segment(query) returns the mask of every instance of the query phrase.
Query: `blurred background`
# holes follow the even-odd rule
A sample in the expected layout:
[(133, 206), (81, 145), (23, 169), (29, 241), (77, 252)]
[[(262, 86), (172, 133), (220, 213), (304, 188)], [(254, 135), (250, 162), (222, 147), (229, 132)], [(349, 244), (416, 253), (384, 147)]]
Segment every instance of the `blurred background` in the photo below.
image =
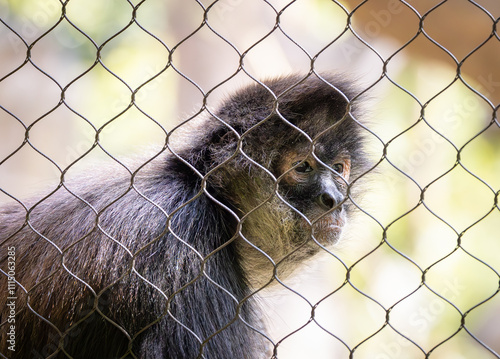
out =
[(297, 72), (338, 72), (355, 79), (366, 98), (367, 129), (374, 166), (359, 213), (344, 241), (330, 253), (317, 257), (282, 287), (261, 294), (270, 328), (269, 336), (278, 346), (278, 358), (348, 358), (351, 351), (357, 359), (423, 358), (427, 352), (438, 358), (500, 358), (500, 312), (499, 277), (500, 265), (500, 130), (497, 116), (500, 99), (500, 3), (496, 0), (468, 1), (330, 0), (222, 0), (218, 1), (172, 0), (125, 1), (71, 0), (62, 5), (58, 0), (0, 0), (0, 204), (33, 197), (41, 201), (59, 185), (63, 171), (67, 179), (104, 163), (125, 170), (118, 162), (145, 152), (155, 153), (163, 148), (167, 133), (205, 111), (203, 103), (211, 110), (230, 92), (257, 79)]

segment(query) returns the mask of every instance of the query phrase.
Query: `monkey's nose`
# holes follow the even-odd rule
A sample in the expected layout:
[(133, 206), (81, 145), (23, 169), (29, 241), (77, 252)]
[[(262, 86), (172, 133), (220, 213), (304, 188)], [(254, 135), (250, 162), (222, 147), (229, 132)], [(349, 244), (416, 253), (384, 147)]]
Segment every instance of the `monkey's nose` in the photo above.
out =
[(322, 209), (326, 210), (326, 211), (331, 209), (336, 205), (336, 201), (335, 200), (330, 194), (326, 193), (322, 193), (318, 198), (318, 202)]

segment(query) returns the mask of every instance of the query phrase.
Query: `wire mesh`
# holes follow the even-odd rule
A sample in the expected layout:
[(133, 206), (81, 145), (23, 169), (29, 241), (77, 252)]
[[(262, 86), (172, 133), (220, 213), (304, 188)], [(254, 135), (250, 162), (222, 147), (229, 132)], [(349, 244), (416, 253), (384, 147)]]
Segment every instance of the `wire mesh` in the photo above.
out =
[[(8, 202), (0, 216), (1, 280), (0, 358), (14, 358), (28, 348), (27, 339), (45, 343), (28, 351), (32, 357), (82, 357), (67, 343), (76, 338), (90, 348), (126, 342), (113, 357), (146, 357), (145, 352), (168, 358), (161, 337), (182, 331), (178, 346), (185, 349), (185, 357), (206, 357), (219, 337), (226, 340), (218, 357), (278, 358), (391, 358), (466, 357), (499, 358), (499, 262), (496, 254), (499, 249), (500, 138), (498, 110), (499, 5), (494, 1), (426, 1), (416, 4), (406, 1), (197, 1), (45, 1), (0, 1), (1, 50), (0, 79), (0, 202)], [(347, 194), (346, 201), (356, 208), (355, 221), (348, 226), (346, 243), (327, 248), (311, 234), (309, 241), (323, 254), (322, 263), (315, 260), (296, 270), (305, 280), (280, 276), (280, 265), (296, 254), (296, 248), (278, 260), (243, 233), (244, 223), (270, 203), (294, 211), (314, 225), (278, 191), (283, 179), (244, 151), (251, 137), (273, 119), (270, 115), (243, 131), (218, 114), (219, 104), (235, 89), (249, 83), (267, 89), (265, 78), (294, 71), (302, 74), (291, 88), (310, 78), (322, 78), (326, 72), (354, 73), (358, 88), (341, 122), (352, 117), (369, 142), (371, 165), (351, 179), (347, 190), (367, 192), (363, 201)], [(211, 179), (237, 159), (248, 162), (249, 170), (276, 184), (270, 194), (241, 215), (209, 190)], [(239, 239), (246, 240), (251, 252), (267, 258), (274, 276), (260, 282), (245, 296), (212, 275), (211, 266)], [(202, 227), (190, 211), (192, 203), (206, 199), (229, 214), (227, 222), (239, 221), (224, 243), (211, 250), (196, 247), (177, 230), (180, 222)], [(165, 152), (178, 159), (197, 175), (199, 191), (179, 196), (173, 210), (159, 205), (159, 195), (142, 185), (144, 177), (156, 175)], [(185, 158), (183, 148), (196, 143), (207, 115), (236, 140), (234, 152), (202, 171)], [(109, 214), (137, 220), (146, 208), (157, 220), (124, 235), (143, 239), (126, 243), (114, 233)], [(275, 97), (271, 111), (311, 145), (308, 155), (321, 162), (317, 152), (322, 134), (312, 136), (279, 112), (282, 93), (268, 92)], [(193, 264), (166, 268), (147, 258), (157, 258), (167, 232), (176, 249)], [(223, 319), (208, 334), (185, 320), (187, 312), (206, 312), (209, 319), (221, 314)], [(178, 298), (206, 287), (221, 301), (210, 303), (184, 303)], [(186, 272), (172, 292), (161, 287), (157, 275), (173, 276)], [(256, 314), (268, 324), (255, 327), (248, 312), (255, 299), (267, 303)], [(229, 335), (240, 325), (267, 347)], [(59, 299), (70, 320), (54, 323), (54, 305)], [(146, 158), (129, 160), (130, 153), (147, 144)], [(356, 102), (369, 104), (360, 117), (348, 111)], [(46, 189), (28, 197), (34, 183), (47, 182)], [(104, 341), (93, 343), (87, 328), (96, 329)], [(136, 298), (119, 286), (125, 283), (142, 296)], [(137, 298), (155, 303), (144, 313)], [(178, 134), (189, 135), (193, 143), (179, 143)], [(75, 297), (61, 296), (70, 282)], [(147, 325), (134, 325), (137, 314)], [(79, 221), (69, 219), (79, 207)], [(50, 256), (51, 262), (40, 265), (40, 259)], [(31, 325), (20, 333), (24, 320)], [(85, 187), (97, 189), (86, 194)]]

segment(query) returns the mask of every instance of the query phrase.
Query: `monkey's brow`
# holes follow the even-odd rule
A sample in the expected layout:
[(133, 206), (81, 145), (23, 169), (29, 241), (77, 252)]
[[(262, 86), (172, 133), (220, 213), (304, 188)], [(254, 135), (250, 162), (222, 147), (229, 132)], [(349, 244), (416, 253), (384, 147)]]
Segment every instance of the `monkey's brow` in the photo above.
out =
[(326, 146), (324, 144), (317, 142), (315, 142), (314, 145), (314, 151), (313, 151), (315, 155), (319, 157), (321, 160), (321, 156), (326, 154), (327, 152)]
[(344, 150), (340, 150), (334, 146), (323, 148), (319, 150), (318, 149), (314, 151), (315, 156), (322, 162), (328, 166), (332, 166), (339, 161), (344, 160), (350, 158), (349, 153)]
[(303, 157), (312, 156), (312, 153), (313, 154), (319, 157), (324, 154), (328, 152), (326, 147), (325, 145), (318, 142), (314, 142), (314, 146), (311, 146), (311, 142), (307, 141), (304, 141), (293, 147), (291, 152), (295, 152), (298, 155), (305, 156)]
[(304, 154), (308, 156), (313, 156), (319, 159), (324, 163), (328, 164), (334, 159), (342, 155), (338, 150), (335, 145), (327, 143), (328, 144), (316, 142), (314, 144), (314, 149), (311, 151), (310, 147), (306, 149)]
[(297, 157), (305, 159), (307, 158), (314, 159), (318, 159), (327, 165), (332, 165), (338, 157), (343, 157), (343, 153), (339, 153), (334, 146), (326, 146), (322, 144), (315, 144), (314, 149), (315, 150), (311, 150), (309, 143), (299, 146), (287, 154), (291, 157)]

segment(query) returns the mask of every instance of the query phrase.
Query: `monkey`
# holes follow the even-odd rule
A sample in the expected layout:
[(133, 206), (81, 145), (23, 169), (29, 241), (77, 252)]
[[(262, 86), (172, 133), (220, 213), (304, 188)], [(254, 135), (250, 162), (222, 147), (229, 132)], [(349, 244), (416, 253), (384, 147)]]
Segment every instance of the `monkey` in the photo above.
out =
[(43, 199), (29, 204), (20, 201), (0, 207), (0, 294), (1, 355), (8, 358), (182, 358), (253, 359), (270, 357), (274, 345), (265, 332), (256, 295), (263, 288), (274, 285), (288, 276), (302, 263), (338, 242), (346, 222), (354, 210), (357, 184), (367, 170), (365, 126), (358, 119), (358, 93), (352, 83), (337, 74), (311, 74), (283, 76), (253, 83), (226, 97), (217, 109), (209, 112), (199, 126), (174, 139), (175, 129), (168, 134), (163, 150), (123, 175), (104, 169), (73, 182), (62, 179), (57, 189)]

